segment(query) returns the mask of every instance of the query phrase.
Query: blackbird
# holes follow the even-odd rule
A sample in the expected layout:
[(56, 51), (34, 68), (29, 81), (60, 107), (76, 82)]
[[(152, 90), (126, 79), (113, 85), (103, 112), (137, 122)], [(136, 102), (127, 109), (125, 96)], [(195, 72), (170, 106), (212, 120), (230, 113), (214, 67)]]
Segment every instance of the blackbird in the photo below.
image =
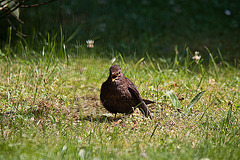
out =
[(110, 112), (115, 114), (115, 118), (117, 113), (123, 113), (128, 114), (133, 113), (133, 112), (135, 108), (139, 108), (142, 113), (147, 117), (151, 118), (151, 115), (146, 105), (147, 104), (151, 103), (155, 103), (155, 102), (148, 100), (143, 100), (137, 88), (129, 79), (124, 76), (119, 65), (114, 65), (109, 68), (110, 73), (108, 79), (102, 84), (101, 88), (100, 99), (104, 107)]

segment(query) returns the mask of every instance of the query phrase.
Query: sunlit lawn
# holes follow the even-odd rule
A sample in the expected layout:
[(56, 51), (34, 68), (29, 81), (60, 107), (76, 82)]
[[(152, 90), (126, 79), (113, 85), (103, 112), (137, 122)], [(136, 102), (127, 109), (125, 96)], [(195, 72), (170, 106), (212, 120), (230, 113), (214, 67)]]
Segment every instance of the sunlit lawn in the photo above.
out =
[[(209, 60), (201, 59), (196, 64), (191, 55), (184, 57), (179, 53), (175, 60), (168, 60), (157, 58), (152, 58), (151, 54), (133, 59), (114, 53), (111, 58), (100, 58), (91, 54), (95, 50), (86, 50), (89, 56), (80, 57), (58, 58), (44, 55), (29, 59), (28, 57), (12, 58), (2, 51), (0, 71), (0, 121), (1, 125), (0, 142), (0, 159), (205, 159), (240, 159), (239, 114), (240, 100), (239, 91), (240, 77), (239, 66), (232, 66), (222, 60), (218, 63), (209, 54)], [(107, 79), (109, 67), (113, 64), (120, 64), (125, 76), (132, 80), (139, 89), (143, 98), (152, 100), (157, 103), (149, 106), (154, 118), (151, 120), (146, 118), (136, 109), (133, 115), (126, 115), (118, 114), (117, 119), (102, 107), (99, 97), (101, 84)], [(190, 109), (188, 104), (194, 101), (194, 97), (201, 91), (205, 91), (197, 102), (196, 100)], [(169, 98), (169, 94), (176, 95), (177, 99)]]

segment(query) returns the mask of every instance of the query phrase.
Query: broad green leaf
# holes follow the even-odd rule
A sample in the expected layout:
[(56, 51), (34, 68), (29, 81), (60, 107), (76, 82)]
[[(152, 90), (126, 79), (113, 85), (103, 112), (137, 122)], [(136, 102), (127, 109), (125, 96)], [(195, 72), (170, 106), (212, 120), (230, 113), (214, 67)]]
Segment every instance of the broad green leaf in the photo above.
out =
[(198, 93), (191, 101), (187, 106), (187, 108), (188, 110), (192, 108), (198, 101), (201, 97), (205, 91), (202, 91)]
[(19, 12), (19, 8), (17, 8), (17, 9), (12, 12), (12, 13), (15, 17), (19, 18), (20, 13)]

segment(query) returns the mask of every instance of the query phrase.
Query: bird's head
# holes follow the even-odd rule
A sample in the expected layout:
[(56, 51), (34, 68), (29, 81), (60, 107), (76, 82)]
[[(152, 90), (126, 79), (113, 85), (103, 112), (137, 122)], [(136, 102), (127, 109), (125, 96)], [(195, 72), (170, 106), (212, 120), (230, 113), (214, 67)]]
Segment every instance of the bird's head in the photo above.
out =
[(112, 66), (111, 66), (109, 70), (110, 72), (110, 77), (113, 83), (114, 82), (117, 80), (118, 81), (123, 75), (123, 74), (119, 65), (114, 65)]

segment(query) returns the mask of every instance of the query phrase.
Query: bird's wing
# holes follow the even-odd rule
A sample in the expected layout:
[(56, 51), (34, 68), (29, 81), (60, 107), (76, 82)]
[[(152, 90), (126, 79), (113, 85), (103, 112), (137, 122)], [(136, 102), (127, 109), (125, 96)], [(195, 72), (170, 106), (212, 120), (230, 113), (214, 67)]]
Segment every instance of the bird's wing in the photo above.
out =
[(150, 117), (151, 119), (151, 115), (149, 110), (148, 110), (146, 105), (143, 99), (142, 99), (140, 94), (136, 86), (128, 79), (127, 80), (129, 81), (129, 85), (128, 88), (129, 92), (134, 96), (132, 97), (135, 97), (139, 103), (138, 106), (140, 110), (146, 117)]

